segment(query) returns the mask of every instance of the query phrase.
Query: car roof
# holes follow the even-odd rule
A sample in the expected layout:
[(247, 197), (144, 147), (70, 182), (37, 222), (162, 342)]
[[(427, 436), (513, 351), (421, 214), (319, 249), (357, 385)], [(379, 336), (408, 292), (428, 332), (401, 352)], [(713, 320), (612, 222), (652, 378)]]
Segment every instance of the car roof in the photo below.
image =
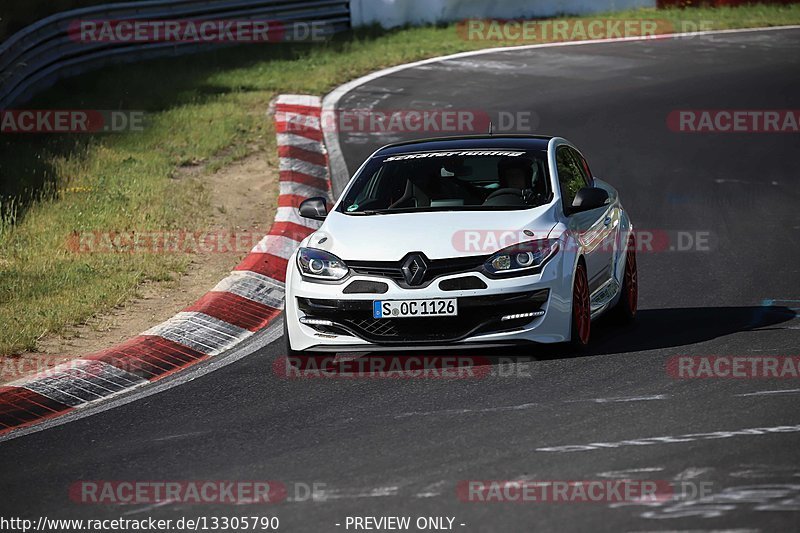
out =
[(415, 140), (390, 144), (378, 150), (374, 156), (382, 156), (413, 152), (421, 152), (447, 150), (482, 149), (508, 149), (541, 150), (546, 151), (552, 136), (514, 135), (476, 135), (470, 136), (447, 137)]

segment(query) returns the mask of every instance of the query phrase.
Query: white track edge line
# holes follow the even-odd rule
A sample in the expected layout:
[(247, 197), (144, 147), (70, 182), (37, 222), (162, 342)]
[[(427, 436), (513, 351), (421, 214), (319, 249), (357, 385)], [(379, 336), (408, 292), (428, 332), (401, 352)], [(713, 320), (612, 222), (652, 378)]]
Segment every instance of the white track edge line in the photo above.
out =
[[(682, 38), (724, 34), (800, 29), (800, 25), (788, 25), (783, 26), (714, 30), (696, 32), (663, 34), (655, 36), (643, 36), (550, 43), (486, 48), (431, 58), (394, 66), (371, 73), (341, 85), (325, 96), (322, 101), (322, 113), (335, 112), (341, 99), (348, 93), (363, 85), (380, 78), (415, 67), (456, 59), (511, 51), (611, 43), (667, 40), (671, 38)], [(329, 164), (331, 172), (331, 187), (336, 198), (349, 180), (350, 174), (341, 147), (337, 131), (323, 131), (324, 139), (329, 155)]]

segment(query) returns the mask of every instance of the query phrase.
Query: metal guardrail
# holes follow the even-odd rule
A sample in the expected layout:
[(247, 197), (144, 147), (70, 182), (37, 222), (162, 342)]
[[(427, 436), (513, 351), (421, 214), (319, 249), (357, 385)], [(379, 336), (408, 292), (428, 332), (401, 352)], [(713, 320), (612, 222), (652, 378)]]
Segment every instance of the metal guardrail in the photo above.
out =
[(70, 25), (81, 20), (101, 21), (140, 20), (198, 21), (203, 20), (259, 20), (284, 23), (297, 22), (325, 22), (325, 32), (333, 34), (350, 28), (350, 0), (152, 0), (152, 1), (109, 4), (78, 9), (55, 14), (36, 22), (13, 35), (0, 45), (0, 110), (28, 101), (34, 94), (50, 86), (60, 79), (80, 74), (107, 65), (196, 52), (223, 45), (216, 43), (174, 42), (80, 42), (69, 35)]

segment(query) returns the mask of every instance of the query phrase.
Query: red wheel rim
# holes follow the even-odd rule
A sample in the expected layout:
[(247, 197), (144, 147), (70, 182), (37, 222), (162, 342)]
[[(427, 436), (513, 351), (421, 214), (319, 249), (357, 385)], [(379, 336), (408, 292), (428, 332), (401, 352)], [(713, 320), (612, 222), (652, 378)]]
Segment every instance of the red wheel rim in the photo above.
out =
[(591, 318), (590, 317), (590, 304), (587, 277), (583, 265), (579, 265), (576, 271), (575, 277), (573, 299), (573, 319), (575, 323), (575, 328), (578, 335), (578, 339), (581, 344), (588, 344), (590, 333)]
[(636, 258), (634, 242), (632, 240), (627, 253), (625, 275), (625, 281), (627, 292), (628, 306), (632, 316), (636, 313), (638, 305), (638, 280)]

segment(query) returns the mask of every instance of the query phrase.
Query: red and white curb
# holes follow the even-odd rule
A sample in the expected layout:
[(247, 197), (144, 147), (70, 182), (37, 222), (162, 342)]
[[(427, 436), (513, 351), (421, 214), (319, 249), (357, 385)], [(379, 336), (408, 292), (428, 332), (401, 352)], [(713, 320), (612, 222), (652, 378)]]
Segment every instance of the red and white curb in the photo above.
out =
[(0, 387), (0, 435), (68, 412), (157, 380), (229, 350), (269, 325), (283, 310), (285, 273), (288, 260), (303, 239), (317, 229), (320, 223), (299, 217), (296, 209), (304, 199), (315, 196), (330, 197), (331, 192), (327, 153), (320, 124), (321, 102), (317, 96), (283, 95), (278, 98), (275, 107), (275, 121), (280, 162), (280, 192), (275, 220), (269, 232), (232, 273), (196, 302), (165, 322), (118, 346), (65, 363), (50, 370)]

